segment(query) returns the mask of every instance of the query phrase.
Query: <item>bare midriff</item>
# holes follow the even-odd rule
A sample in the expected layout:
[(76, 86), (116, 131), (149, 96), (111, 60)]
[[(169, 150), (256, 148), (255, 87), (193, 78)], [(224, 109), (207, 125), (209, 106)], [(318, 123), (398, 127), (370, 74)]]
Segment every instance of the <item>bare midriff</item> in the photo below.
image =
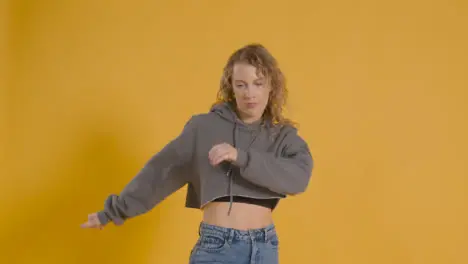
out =
[(266, 227), (272, 224), (273, 222), (271, 209), (264, 207), (252, 204), (239, 203), (233, 202), (230, 214), (228, 216), (229, 206), (230, 206), (229, 202), (213, 202), (206, 205), (203, 209), (203, 222), (207, 224), (219, 226), (227, 228), (232, 228), (242, 230), (257, 229)]

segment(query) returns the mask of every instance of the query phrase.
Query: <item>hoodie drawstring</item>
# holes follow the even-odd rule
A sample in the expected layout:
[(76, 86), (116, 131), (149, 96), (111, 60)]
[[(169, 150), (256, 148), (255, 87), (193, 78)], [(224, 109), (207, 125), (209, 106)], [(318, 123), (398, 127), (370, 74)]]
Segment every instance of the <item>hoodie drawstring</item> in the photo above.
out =
[[(233, 170), (233, 166), (231, 163), (230, 166), (228, 170), (226, 175), (229, 177), (229, 187), (228, 187), (230, 202), (228, 212), (228, 216), (230, 215), (233, 203), (233, 197), (232, 190), (233, 180), (234, 176), (232, 172)], [(237, 146), (236, 141), (238, 137), (237, 121), (236, 118), (234, 122), (233, 139), (233, 147), (236, 148)], [(260, 128), (252, 139), (246, 149), (246, 152), (254, 142), (261, 131), (261, 126)]]
[[(228, 215), (229, 217), (232, 208), (233, 202), (232, 185), (233, 185), (232, 164), (230, 164), (230, 167), (227, 173), (227, 175), (229, 178), (229, 192), (230, 202), (228, 211)], [(237, 122), (235, 119), (234, 123), (233, 138), (233, 147), (236, 148), (237, 130)]]

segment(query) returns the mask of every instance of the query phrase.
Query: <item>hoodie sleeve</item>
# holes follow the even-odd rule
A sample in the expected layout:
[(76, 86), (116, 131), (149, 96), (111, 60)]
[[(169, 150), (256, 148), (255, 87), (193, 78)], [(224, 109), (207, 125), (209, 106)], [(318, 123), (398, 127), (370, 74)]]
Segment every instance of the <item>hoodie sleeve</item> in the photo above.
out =
[(280, 156), (276, 157), (273, 153), (263, 152), (252, 149), (246, 151), (238, 149), (238, 157), (236, 162), (240, 169), (240, 173), (242, 177), (257, 185), (267, 188), (274, 192), (287, 195), (294, 195), (305, 191), (308, 185), (311, 175), (313, 167), (313, 159), (307, 144), (302, 138), (297, 135), (297, 131), (291, 132), (284, 138), (282, 152)]
[(136, 176), (127, 184), (119, 195), (113, 194), (108, 196), (105, 202), (103, 210), (99, 211), (97, 214), (102, 226), (111, 221), (120, 226), (127, 219), (148, 212), (159, 203), (171, 194), (183, 187), (187, 182), (187, 172), (190, 168), (192, 161), (196, 128), (195, 118), (193, 116), (185, 125), (183, 131), (160, 151), (150, 158)]

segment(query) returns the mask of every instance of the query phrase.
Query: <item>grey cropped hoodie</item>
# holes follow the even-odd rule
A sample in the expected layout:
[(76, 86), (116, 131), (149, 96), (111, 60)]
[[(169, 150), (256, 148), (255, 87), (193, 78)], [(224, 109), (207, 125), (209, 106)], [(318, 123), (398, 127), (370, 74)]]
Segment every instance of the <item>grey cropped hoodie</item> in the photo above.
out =
[[(193, 115), (185, 125), (183, 131), (147, 161), (143, 167), (125, 187), (119, 195), (113, 194), (109, 195), (104, 204), (104, 208), (96, 214), (103, 226), (111, 221), (117, 225), (121, 225), (126, 220), (149, 211), (174, 192), (188, 184), (185, 206), (189, 208), (201, 208), (218, 197), (231, 196), (231, 206), (233, 196), (241, 196), (255, 198), (280, 198), (301, 193), (306, 190), (312, 173), (313, 161), (308, 145), (297, 133), (296, 129), (288, 125), (279, 126), (263, 120), (253, 124), (247, 124), (238, 119), (234, 110), (228, 103), (221, 103), (212, 107), (208, 113)], [(235, 164), (225, 162), (213, 167), (209, 162), (208, 153), (213, 146), (222, 143), (229, 143), (237, 149), (238, 155)]]

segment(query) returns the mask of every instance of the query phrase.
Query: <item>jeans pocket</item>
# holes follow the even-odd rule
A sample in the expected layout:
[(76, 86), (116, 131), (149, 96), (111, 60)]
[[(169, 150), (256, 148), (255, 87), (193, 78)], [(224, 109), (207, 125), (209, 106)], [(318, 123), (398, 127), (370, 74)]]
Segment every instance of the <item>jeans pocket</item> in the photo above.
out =
[(202, 234), (199, 239), (198, 244), (198, 249), (205, 250), (203, 251), (216, 252), (221, 250), (226, 247), (227, 242), (225, 238), (224, 237), (208, 234)]
[(277, 249), (279, 246), (279, 239), (277, 235), (275, 235), (271, 237), (268, 241), (268, 245), (272, 248)]

